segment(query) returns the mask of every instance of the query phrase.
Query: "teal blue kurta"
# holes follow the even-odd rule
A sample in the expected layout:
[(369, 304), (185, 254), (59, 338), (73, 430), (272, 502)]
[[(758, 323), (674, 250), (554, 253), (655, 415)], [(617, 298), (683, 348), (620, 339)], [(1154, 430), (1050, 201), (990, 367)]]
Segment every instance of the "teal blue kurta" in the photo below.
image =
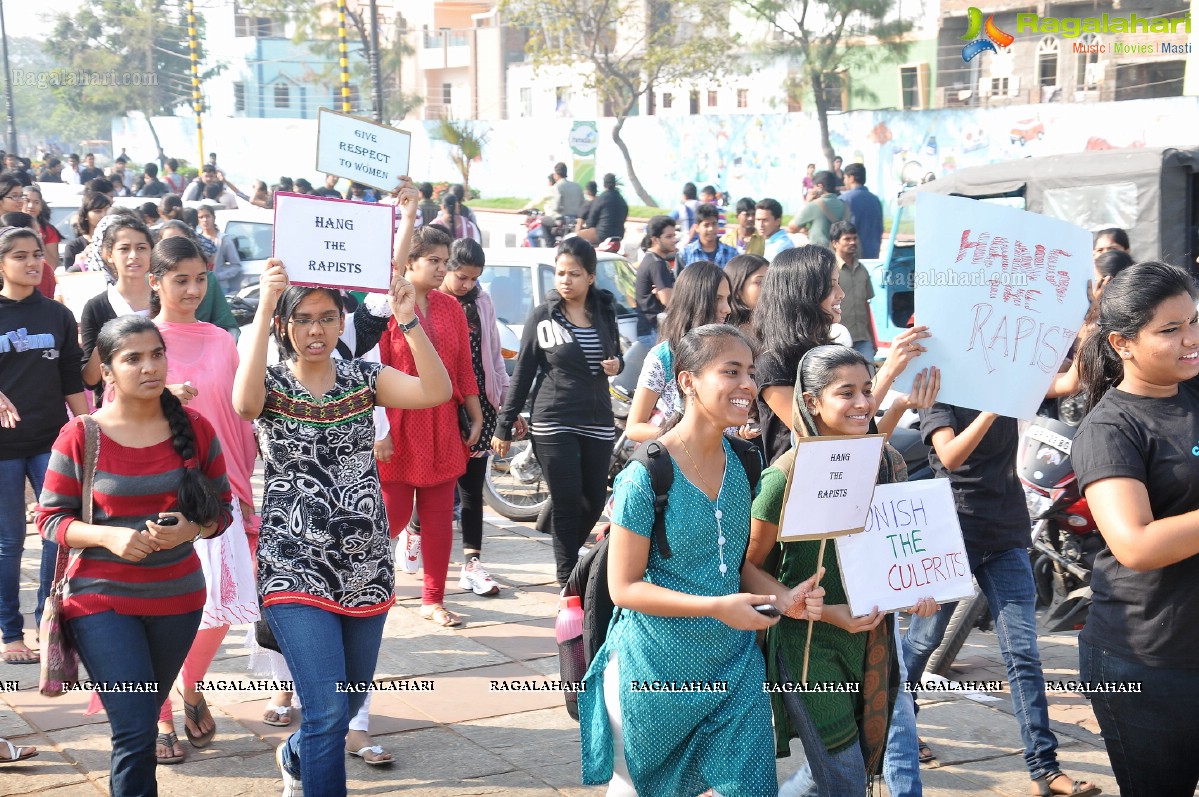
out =
[[(765, 666), (752, 632), (738, 631), (711, 617), (666, 618), (625, 610), (618, 615), (586, 675), (586, 691), (579, 695), (584, 784), (600, 784), (612, 779), (613, 742), (603, 695), (603, 673), (612, 652), (617, 654), (626, 763), (636, 789), (642, 797), (692, 797), (711, 787), (726, 797), (774, 797), (778, 793), (769, 699), (763, 690)], [(674, 556), (664, 560), (652, 544), (645, 579), (666, 588), (693, 595), (722, 596), (740, 592), (740, 569), (749, 540), (751, 498), (748, 481), (736, 453), (724, 443), (727, 466), (717, 502), (713, 502), (675, 467), (666, 513), (667, 535)], [(654, 496), (647, 470), (639, 463), (632, 463), (615, 480), (613, 522), (640, 535), (652, 536)], [(727, 683), (727, 691), (633, 691), (631, 684), (658, 681), (705, 688)], [(724, 531), (723, 559), (727, 570), (722, 576), (717, 541)], [(722, 511), (719, 530), (715, 512)]]

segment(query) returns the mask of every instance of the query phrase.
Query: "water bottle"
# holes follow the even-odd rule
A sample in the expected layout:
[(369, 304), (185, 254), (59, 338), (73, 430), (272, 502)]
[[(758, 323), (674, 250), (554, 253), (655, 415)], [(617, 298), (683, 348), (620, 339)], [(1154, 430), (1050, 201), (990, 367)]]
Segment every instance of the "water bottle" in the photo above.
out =
[[(561, 680), (567, 682), (581, 682), (586, 673), (587, 665), (585, 658), (583, 640), (583, 610), (580, 596), (563, 596), (560, 600), (555, 627), (559, 653), (560, 675)], [(572, 718), (578, 719), (577, 694), (572, 690), (564, 690), (567, 709)]]

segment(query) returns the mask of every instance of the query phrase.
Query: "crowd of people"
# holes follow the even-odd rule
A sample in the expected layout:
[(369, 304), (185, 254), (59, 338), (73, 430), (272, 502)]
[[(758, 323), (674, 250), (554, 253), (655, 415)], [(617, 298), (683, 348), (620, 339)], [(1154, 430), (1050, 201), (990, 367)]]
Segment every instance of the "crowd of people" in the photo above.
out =
[[(613, 295), (597, 286), (596, 233), (565, 238), (554, 255), (554, 288), (528, 315), (511, 379), (500, 355), (494, 302), (479, 284), (487, 261), (469, 211), (452, 191), (435, 204), (430, 185), (404, 181), (389, 197), (397, 218), (391, 290), (383, 296), (290, 285), (285, 262), (269, 261), (241, 358), (219, 308), (229, 272), (212, 212), (187, 224), (167, 193), (154, 214), (119, 209), (94, 176), (80, 208), (71, 265), (106, 274), (108, 286), (75, 319), (46, 284), (50, 239), (20, 177), (0, 174), (0, 617), (5, 661), (34, 663), (17, 601), (27, 482), (39, 495), (35, 518), (42, 540), (37, 618), (54, 582), (65, 578), (63, 614), (92, 680), (152, 682), (156, 693), (99, 690), (91, 710), (106, 710), (112, 730), (111, 793), (155, 794), (155, 766), (185, 760), (168, 695), (176, 690), (190, 747), (210, 746), (219, 730), (198, 686), (231, 626), (254, 623), (252, 667), (296, 684), (266, 705), (263, 721), (286, 728), (302, 703), (301, 725), (275, 752), (285, 795), (345, 795), (347, 753), (373, 765), (393, 760), (369, 735), (370, 695), (338, 685), (372, 681), (398, 570), (422, 575), (421, 616), (438, 629), (464, 624), (444, 603), (457, 519), (461, 530), (460, 587), (490, 597), (503, 589), (483, 565), (482, 484), (488, 460), (527, 435), (549, 485), (555, 578), (566, 585), (604, 510), (615, 429), (608, 380), (626, 368)], [(677, 213), (649, 219), (636, 281), (638, 341), (646, 351), (625, 430), (632, 441), (656, 441), (675, 473), (663, 505), (647, 465), (635, 460), (617, 476), (609, 508), (608, 583), (618, 611), (579, 694), (583, 783), (609, 783), (609, 795), (863, 795), (880, 776), (894, 797), (921, 795), (920, 764), (936, 755), (917, 735), (917, 701), (900, 684), (919, 680), (954, 608), (923, 597), (905, 613), (851, 614), (835, 551), (809, 542), (779, 543), (780, 514), (799, 438), (892, 433), (904, 411), (916, 410), (937, 476), (950, 481), (972, 570), (995, 618), (1033, 794), (1090, 797), (1101, 790), (1060, 770), (1036, 639), (1035, 589), (1026, 549), (1031, 524), (1015, 470), (1017, 420), (939, 402), (940, 371), (921, 367), (909, 392), (879, 406), (936, 330), (914, 325), (895, 338), (880, 364), (869, 322), (870, 277), (858, 260), (879, 253), (882, 211), (860, 164), (810, 174), (789, 234), (778, 200), (741, 198), (727, 223), (716, 190), (687, 184)], [(1091, 309), (1053, 393), (1085, 391), (1090, 411), (1074, 442), (1079, 477), (1108, 545), (1095, 564), (1094, 605), (1079, 646), (1083, 678), (1141, 682), (1141, 694), (1091, 696), (1122, 794), (1189, 794), (1199, 780), (1192, 721), (1196, 535), (1199, 346), (1193, 278), (1165, 263), (1134, 263), (1122, 230), (1098, 236)], [(810, 649), (810, 680), (861, 684), (859, 691), (769, 693), (758, 684), (799, 682)], [(870, 471), (882, 485), (906, 480), (904, 459), (888, 445)], [(774, 761), (799, 737), (807, 763), (780, 787)], [(232, 190), (213, 162), (196, 178), (202, 194), (217, 202)], [(726, 684), (687, 696), (635, 687), (642, 682)], [(263, 496), (249, 488), (257, 457), (265, 464)], [(761, 470), (744, 465), (742, 446), (761, 452)], [(10, 744), (1, 764), (37, 753)], [(72, 551), (65, 572), (56, 572), (59, 545)]]

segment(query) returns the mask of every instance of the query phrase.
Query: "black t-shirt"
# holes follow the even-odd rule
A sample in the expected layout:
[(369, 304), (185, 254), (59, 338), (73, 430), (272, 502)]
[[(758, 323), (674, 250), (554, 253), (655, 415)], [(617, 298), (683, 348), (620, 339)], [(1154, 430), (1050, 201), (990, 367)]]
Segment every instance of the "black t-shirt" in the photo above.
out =
[(593, 202), (589, 211), (587, 221), (587, 226), (595, 228), (598, 242), (611, 237), (618, 237), (623, 238), (625, 233), (625, 225), (628, 215), (628, 208), (627, 203), (619, 192), (613, 189), (609, 189), (600, 193)]
[(769, 464), (792, 447), (791, 429), (777, 416), (762, 397), (762, 392), (769, 387), (785, 387), (794, 388), (796, 384), (798, 361), (786, 363), (778, 353), (766, 352), (757, 357), (755, 361), (755, 378), (759, 393), (757, 401), (761, 438), (765, 456), (765, 461)]
[(675, 278), (669, 263), (654, 253), (647, 251), (637, 270), (635, 288), (638, 314), (637, 319), (637, 336), (646, 335), (656, 330), (658, 326), (657, 316), (667, 308), (655, 295), (654, 290), (673, 289)]
[(83, 166), (80, 170), (80, 177), (81, 183), (85, 184), (93, 179), (104, 176), (100, 168)]
[(147, 180), (143, 186), (138, 192), (138, 196), (154, 198), (159, 198), (169, 193), (169, 188), (161, 181), (155, 178), (151, 180)]
[[(1177, 395), (1165, 399), (1137, 396), (1118, 390), (1109, 390), (1081, 424), (1072, 445), (1072, 458), (1081, 489), (1101, 480), (1114, 477), (1135, 479), (1145, 484), (1154, 520), (1172, 517), (1199, 509), (1199, 384), (1193, 381), (1180, 384)], [(1136, 572), (1120, 564), (1106, 547), (1096, 557), (1091, 584), (1094, 596), (1083, 638), (1089, 643), (1151, 667), (1199, 669), (1199, 555), (1150, 571)]]
[[(1015, 469), (1019, 438), (1017, 420), (1001, 416), (994, 421), (974, 451), (958, 469), (948, 472), (933, 448), (929, 454), (930, 464), (938, 478), (949, 478), (968, 555), (973, 565), (983, 552), (998, 552), (1030, 546), (1031, 526), (1024, 493)], [(920, 411), (920, 430), (925, 443), (931, 446), (933, 432), (947, 426), (958, 436), (981, 412), (938, 402), (928, 409)]]

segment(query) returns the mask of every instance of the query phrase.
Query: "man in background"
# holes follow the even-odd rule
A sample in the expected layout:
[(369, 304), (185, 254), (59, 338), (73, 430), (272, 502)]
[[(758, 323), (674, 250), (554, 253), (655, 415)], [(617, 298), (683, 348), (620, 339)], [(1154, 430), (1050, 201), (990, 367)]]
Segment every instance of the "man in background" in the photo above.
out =
[(875, 259), (879, 257), (883, 227), (883, 212), (881, 200), (866, 188), (866, 171), (863, 165), (858, 163), (850, 163), (844, 170), (846, 190), (840, 195), (840, 199), (848, 206), (853, 224), (857, 228), (860, 241), (861, 257), (867, 259)]

